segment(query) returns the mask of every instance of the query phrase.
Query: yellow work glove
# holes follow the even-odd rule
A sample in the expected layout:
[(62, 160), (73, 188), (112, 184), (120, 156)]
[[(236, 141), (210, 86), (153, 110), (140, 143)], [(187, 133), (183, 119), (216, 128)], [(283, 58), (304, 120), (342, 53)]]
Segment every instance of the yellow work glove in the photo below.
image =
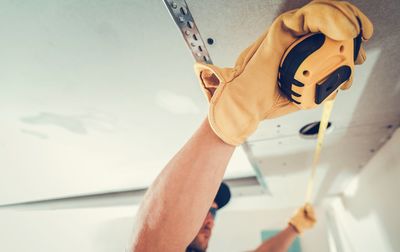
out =
[(294, 227), (295, 230), (299, 233), (303, 233), (304, 230), (312, 228), (315, 225), (316, 221), (315, 214), (313, 209), (311, 205), (307, 203), (305, 206), (297, 210), (296, 214), (290, 219), (289, 224)]
[[(257, 41), (241, 53), (234, 68), (220, 68), (216, 66), (199, 63), (195, 64), (195, 71), (201, 83), (203, 89), (210, 103), (208, 118), (213, 131), (225, 142), (232, 145), (240, 145), (251, 133), (255, 131), (260, 121), (269, 118), (277, 117), (298, 110), (296, 106), (280, 93), (277, 82), (279, 64), (287, 48), (296, 40), (306, 34), (320, 32), (333, 39), (342, 41), (355, 38), (361, 32), (363, 40), (367, 40), (372, 36), (373, 30), (372, 22), (357, 8), (348, 2), (326, 1), (313, 1), (301, 8), (287, 12), (279, 16)], [(361, 49), (356, 62), (361, 63), (365, 58), (365, 51)]]

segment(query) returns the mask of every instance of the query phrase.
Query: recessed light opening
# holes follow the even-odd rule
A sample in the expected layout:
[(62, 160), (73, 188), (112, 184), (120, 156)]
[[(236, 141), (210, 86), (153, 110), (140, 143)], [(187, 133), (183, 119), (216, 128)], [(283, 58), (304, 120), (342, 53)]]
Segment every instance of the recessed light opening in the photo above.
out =
[[(316, 122), (310, 123), (302, 127), (299, 131), (299, 133), (302, 138), (309, 139), (315, 139), (317, 138), (320, 125), (320, 121), (318, 121)], [(333, 127), (331, 122), (328, 122), (327, 128), (326, 130), (326, 134), (328, 134), (332, 131)]]

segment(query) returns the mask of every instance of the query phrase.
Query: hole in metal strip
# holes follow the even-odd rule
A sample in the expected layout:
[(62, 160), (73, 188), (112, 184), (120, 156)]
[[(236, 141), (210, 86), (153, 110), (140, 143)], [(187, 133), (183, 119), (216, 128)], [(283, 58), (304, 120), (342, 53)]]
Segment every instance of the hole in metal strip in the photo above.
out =
[(175, 9), (177, 8), (177, 4), (175, 2), (171, 2), (171, 6), (174, 10)]
[(187, 9), (183, 7), (182, 8), (181, 6), (180, 11), (182, 15), (186, 15), (187, 13)]

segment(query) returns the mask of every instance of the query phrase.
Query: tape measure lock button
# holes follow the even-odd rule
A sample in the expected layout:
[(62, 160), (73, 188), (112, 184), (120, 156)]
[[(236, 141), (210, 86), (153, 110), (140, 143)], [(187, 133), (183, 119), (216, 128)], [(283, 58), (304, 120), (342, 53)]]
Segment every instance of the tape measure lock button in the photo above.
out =
[(350, 67), (348, 66), (342, 66), (329, 75), (322, 83), (317, 83), (316, 87), (315, 98), (315, 102), (316, 104), (320, 104), (336, 90), (342, 84), (347, 81), (350, 77), (352, 72)]

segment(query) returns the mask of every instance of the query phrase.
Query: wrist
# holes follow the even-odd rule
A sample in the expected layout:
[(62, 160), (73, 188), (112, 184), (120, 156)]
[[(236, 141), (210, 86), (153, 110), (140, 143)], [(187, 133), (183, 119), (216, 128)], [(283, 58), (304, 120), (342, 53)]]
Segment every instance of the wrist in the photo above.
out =
[(288, 232), (292, 234), (297, 235), (300, 233), (296, 228), (295, 226), (289, 223), (287, 228)]

